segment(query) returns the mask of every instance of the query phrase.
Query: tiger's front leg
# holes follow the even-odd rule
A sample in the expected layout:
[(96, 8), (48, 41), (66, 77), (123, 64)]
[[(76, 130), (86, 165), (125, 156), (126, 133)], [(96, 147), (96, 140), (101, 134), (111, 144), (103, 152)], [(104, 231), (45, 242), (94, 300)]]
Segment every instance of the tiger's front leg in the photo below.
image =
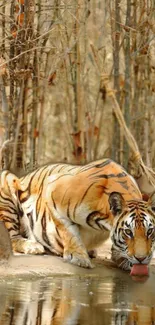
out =
[(63, 257), (65, 261), (70, 262), (73, 264), (86, 268), (91, 268), (93, 267), (90, 260), (87, 252), (79, 236), (75, 237), (75, 233), (78, 234), (78, 228), (76, 225), (72, 225), (71, 227), (70, 225), (70, 229), (65, 229), (65, 227), (63, 231), (63, 229), (61, 225), (62, 230), (60, 230), (58, 231), (62, 233), (62, 235), (64, 246), (64, 252)]
[(62, 241), (64, 249), (63, 256), (64, 260), (73, 264), (79, 266), (86, 268), (91, 268), (93, 267), (90, 260), (86, 249), (82, 241), (79, 230), (78, 226), (68, 219), (64, 217), (61, 217), (55, 209), (52, 209), (48, 207), (49, 214), (52, 219), (54, 223), (58, 233)]
[(122, 252), (118, 250), (116, 250), (112, 245), (111, 252), (111, 257), (112, 261), (116, 263), (117, 266), (123, 270), (130, 271), (131, 269), (131, 265), (129, 261), (126, 257), (124, 257)]

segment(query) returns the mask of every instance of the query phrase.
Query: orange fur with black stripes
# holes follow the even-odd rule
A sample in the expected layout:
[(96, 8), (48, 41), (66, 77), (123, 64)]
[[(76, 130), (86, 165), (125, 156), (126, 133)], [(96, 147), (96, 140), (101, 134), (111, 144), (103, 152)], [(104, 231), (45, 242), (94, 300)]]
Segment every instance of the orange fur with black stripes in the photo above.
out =
[[(21, 178), (17, 198), (18, 204), (20, 207), (21, 215), (19, 223), (23, 225), (14, 229), (14, 223), (12, 222), (10, 234), (13, 245), (13, 250), (19, 252), (35, 254), (43, 253), (45, 248), (55, 254), (63, 256), (65, 260), (77, 265), (88, 268), (92, 266), (90, 261), (88, 252), (99, 246), (108, 238), (110, 234), (113, 242), (112, 251), (112, 258), (119, 266), (125, 269), (130, 269), (131, 265), (137, 263), (149, 263), (152, 254), (154, 242), (154, 222), (155, 218), (153, 210), (153, 197), (148, 203), (143, 201), (141, 194), (133, 178), (119, 165), (109, 159), (92, 162), (84, 166), (76, 166), (64, 164), (54, 164), (41, 167)], [(143, 249), (139, 249), (137, 242), (141, 243)]]

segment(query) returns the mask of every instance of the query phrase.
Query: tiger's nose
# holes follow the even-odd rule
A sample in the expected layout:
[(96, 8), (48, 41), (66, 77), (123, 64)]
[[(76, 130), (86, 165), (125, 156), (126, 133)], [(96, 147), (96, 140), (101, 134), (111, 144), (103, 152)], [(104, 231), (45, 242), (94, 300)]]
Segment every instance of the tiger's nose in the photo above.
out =
[(146, 256), (144, 257), (139, 257), (135, 256), (136, 259), (141, 263), (145, 260)]

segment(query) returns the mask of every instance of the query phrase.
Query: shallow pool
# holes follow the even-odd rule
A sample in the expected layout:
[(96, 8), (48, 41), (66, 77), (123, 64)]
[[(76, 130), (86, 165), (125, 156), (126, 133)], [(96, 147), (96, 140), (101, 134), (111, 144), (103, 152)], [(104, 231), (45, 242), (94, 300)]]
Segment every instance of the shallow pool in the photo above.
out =
[(31, 279), (23, 280), (23, 278), (9, 279), (0, 282), (0, 324), (5, 325), (56, 325), (73, 325), (71, 324), (80, 325), (107, 325), (111, 324), (122, 325), (142, 325), (155, 324), (155, 283), (153, 282), (154, 276), (152, 275), (145, 283), (135, 282), (127, 275), (122, 272), (122, 276), (107, 276), (102, 278), (95, 276), (88, 277), (86, 276), (69, 276), (59, 277), (55, 276), (46, 278), (36, 279)]

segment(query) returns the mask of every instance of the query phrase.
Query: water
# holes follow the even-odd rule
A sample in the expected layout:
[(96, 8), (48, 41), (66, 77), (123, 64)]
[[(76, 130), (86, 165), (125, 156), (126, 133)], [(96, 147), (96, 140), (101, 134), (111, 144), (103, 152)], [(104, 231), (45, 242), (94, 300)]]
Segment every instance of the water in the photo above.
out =
[(132, 280), (129, 275), (122, 272), (120, 276), (107, 276), (102, 278), (96, 276), (86, 277), (76, 276), (52, 277), (37, 279), (31, 279), (24, 280), (19, 278), (12, 280), (5, 280), (0, 282), (0, 325), (78, 325), (110, 325), (150, 325), (155, 324), (155, 297), (154, 274), (144, 283), (139, 282), (137, 283)]

